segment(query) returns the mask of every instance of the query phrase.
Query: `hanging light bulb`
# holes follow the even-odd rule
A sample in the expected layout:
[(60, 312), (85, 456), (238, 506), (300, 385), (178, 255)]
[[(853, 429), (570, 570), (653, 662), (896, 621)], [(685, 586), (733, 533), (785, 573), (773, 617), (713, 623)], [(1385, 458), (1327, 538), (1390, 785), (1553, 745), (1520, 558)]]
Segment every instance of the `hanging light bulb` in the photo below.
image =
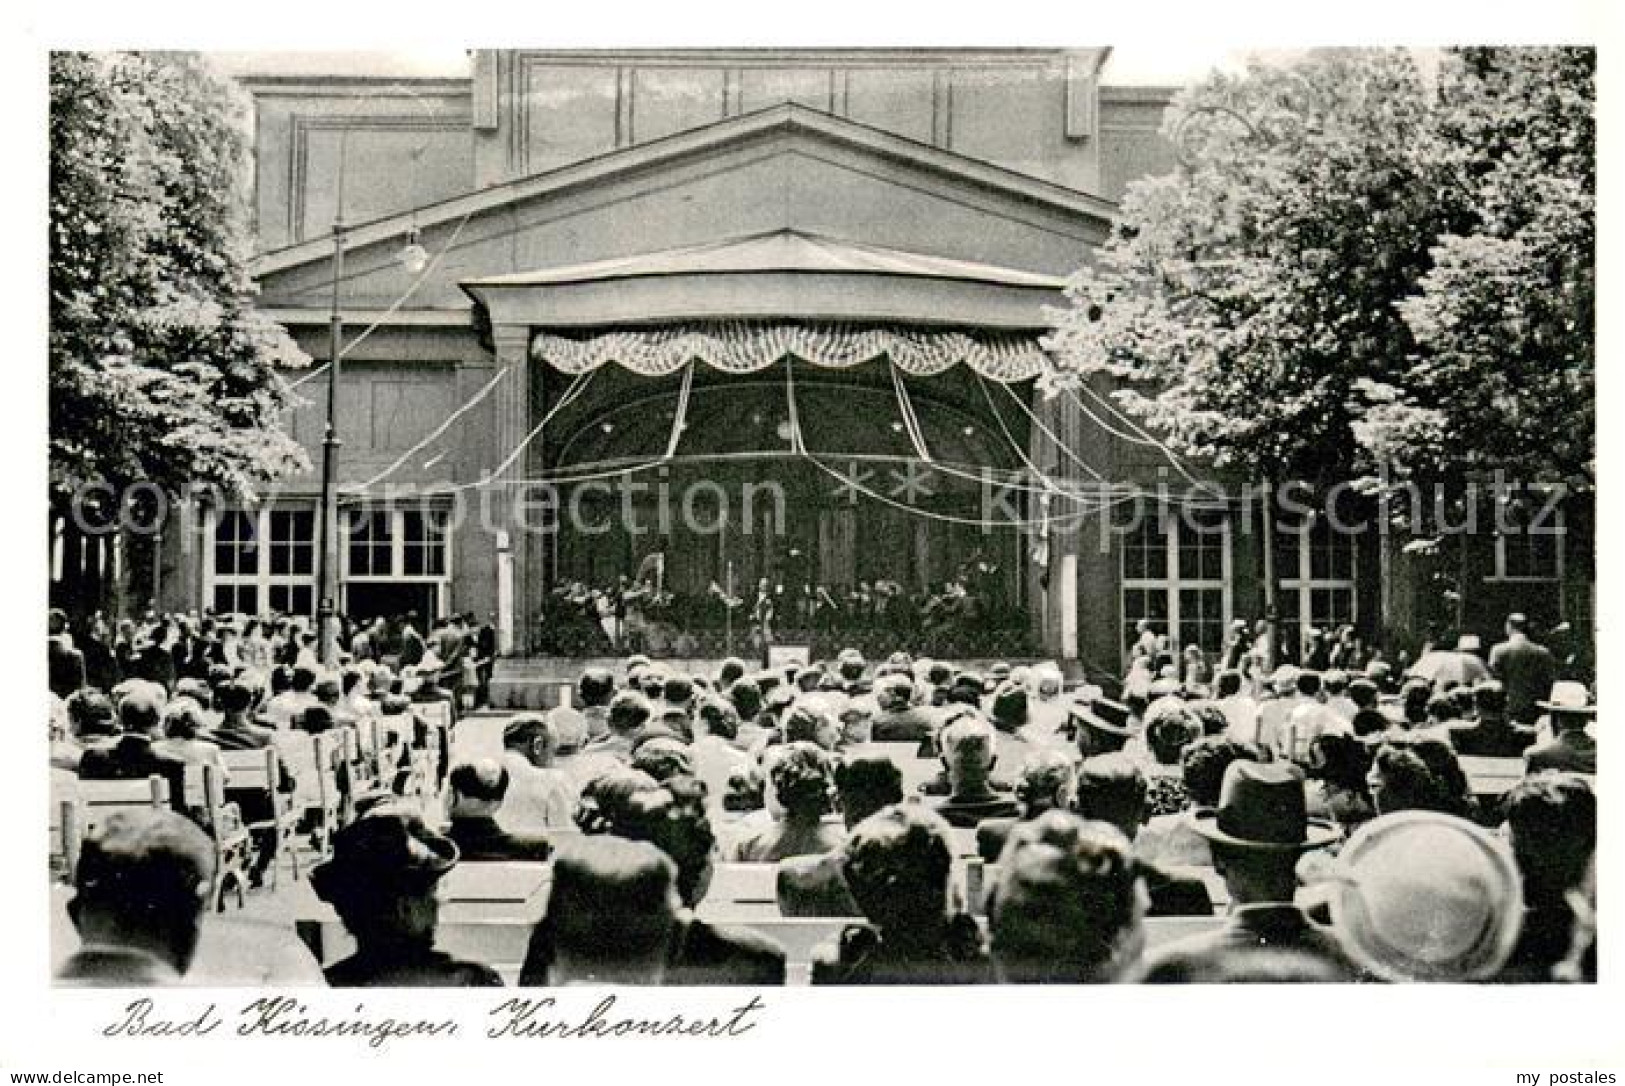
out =
[(411, 274), (420, 274), (428, 265), (430, 257), (426, 249), (421, 245), (419, 228), (414, 223), (408, 231), (406, 243), (396, 255), (396, 260)]

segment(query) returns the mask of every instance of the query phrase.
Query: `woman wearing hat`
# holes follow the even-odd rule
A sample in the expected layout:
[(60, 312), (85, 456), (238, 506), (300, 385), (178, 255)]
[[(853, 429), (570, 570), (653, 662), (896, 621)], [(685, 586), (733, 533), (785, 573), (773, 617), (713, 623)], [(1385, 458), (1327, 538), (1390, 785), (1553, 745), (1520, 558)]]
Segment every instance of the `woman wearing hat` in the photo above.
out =
[(457, 960), (433, 948), (439, 916), (438, 882), (458, 862), (458, 849), (451, 840), (429, 829), (418, 816), (401, 809), (384, 807), (340, 830), (334, 837), (332, 858), (312, 871), (312, 884), (319, 898), (331, 904), (357, 944), (356, 954), (324, 970), (330, 987), (494, 987), (503, 984), (497, 972), (481, 964)]

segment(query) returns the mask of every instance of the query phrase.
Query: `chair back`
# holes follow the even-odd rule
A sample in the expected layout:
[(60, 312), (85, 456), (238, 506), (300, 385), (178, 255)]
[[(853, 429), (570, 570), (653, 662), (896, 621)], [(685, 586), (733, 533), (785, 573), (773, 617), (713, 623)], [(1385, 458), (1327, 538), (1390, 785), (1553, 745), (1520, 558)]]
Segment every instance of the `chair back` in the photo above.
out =
[(81, 778), (79, 785), (80, 806), (84, 816), (84, 827), (87, 832), (98, 826), (108, 817), (120, 811), (131, 812), (146, 809), (170, 809), (170, 792), (168, 782), (161, 776), (155, 774), (143, 779), (109, 780), (89, 780)]

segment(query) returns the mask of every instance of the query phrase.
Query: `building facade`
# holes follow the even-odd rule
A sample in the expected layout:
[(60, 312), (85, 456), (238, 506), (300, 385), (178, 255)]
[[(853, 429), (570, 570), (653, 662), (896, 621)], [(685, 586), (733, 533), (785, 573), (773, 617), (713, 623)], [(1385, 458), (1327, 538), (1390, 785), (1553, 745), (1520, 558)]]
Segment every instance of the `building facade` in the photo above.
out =
[[(338, 609), (354, 614), (473, 612), (493, 616), (510, 653), (549, 653), (550, 600), (573, 583), (606, 584), (654, 569), (662, 586), (692, 600), (748, 598), (761, 579), (822, 584), (837, 596), (884, 582), (922, 591), (979, 568), (1031, 651), (1114, 672), (1137, 620), (1149, 619), (1179, 642), (1217, 648), (1230, 621), (1262, 613), (1263, 519), (1244, 503), (1178, 501), (1189, 471), (1111, 410), (1106, 382), (1053, 398), (1035, 386), (1045, 332), (1067, 275), (1094, 259), (1127, 184), (1175, 165), (1159, 130), (1171, 90), (1102, 86), (1107, 49), (902, 50), (478, 51), (465, 79), (247, 78), (256, 106), (256, 219), (261, 303), (323, 368), (334, 307), (344, 320), (335, 418), (339, 439)], [(1407, 554), (1375, 534), (1343, 536), (1314, 521), (1278, 523), (1274, 556), (1285, 622), (1356, 626), (1372, 637), (1435, 626), (1490, 633), (1508, 608), (1590, 629), (1590, 557), (1570, 539), (1475, 538), (1452, 563)], [(312, 471), (252, 503), (207, 504), (164, 541), (161, 606), (310, 613), (317, 601), (319, 475)], [(287, 422), (319, 465), (331, 368), (285, 374), (303, 401)]]

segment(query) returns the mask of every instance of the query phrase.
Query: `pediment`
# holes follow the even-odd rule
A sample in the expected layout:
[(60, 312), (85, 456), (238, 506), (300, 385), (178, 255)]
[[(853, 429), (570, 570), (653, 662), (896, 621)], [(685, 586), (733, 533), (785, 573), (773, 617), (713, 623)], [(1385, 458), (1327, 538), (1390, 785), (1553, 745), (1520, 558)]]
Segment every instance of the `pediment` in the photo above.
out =
[[(349, 228), (341, 297), (346, 308), (388, 307), (412, 287), (415, 278), (393, 258), (415, 227), (426, 250), (439, 255), (401, 310), (465, 310), (471, 303), (460, 285), (468, 281), (622, 259), (736, 238), (786, 231), (1046, 276), (1063, 276), (1082, 264), (1108, 233), (1114, 203), (800, 106), (785, 105)], [(264, 254), (253, 265), (266, 305), (277, 311), (323, 308), (331, 290), (333, 239), (314, 239)]]

